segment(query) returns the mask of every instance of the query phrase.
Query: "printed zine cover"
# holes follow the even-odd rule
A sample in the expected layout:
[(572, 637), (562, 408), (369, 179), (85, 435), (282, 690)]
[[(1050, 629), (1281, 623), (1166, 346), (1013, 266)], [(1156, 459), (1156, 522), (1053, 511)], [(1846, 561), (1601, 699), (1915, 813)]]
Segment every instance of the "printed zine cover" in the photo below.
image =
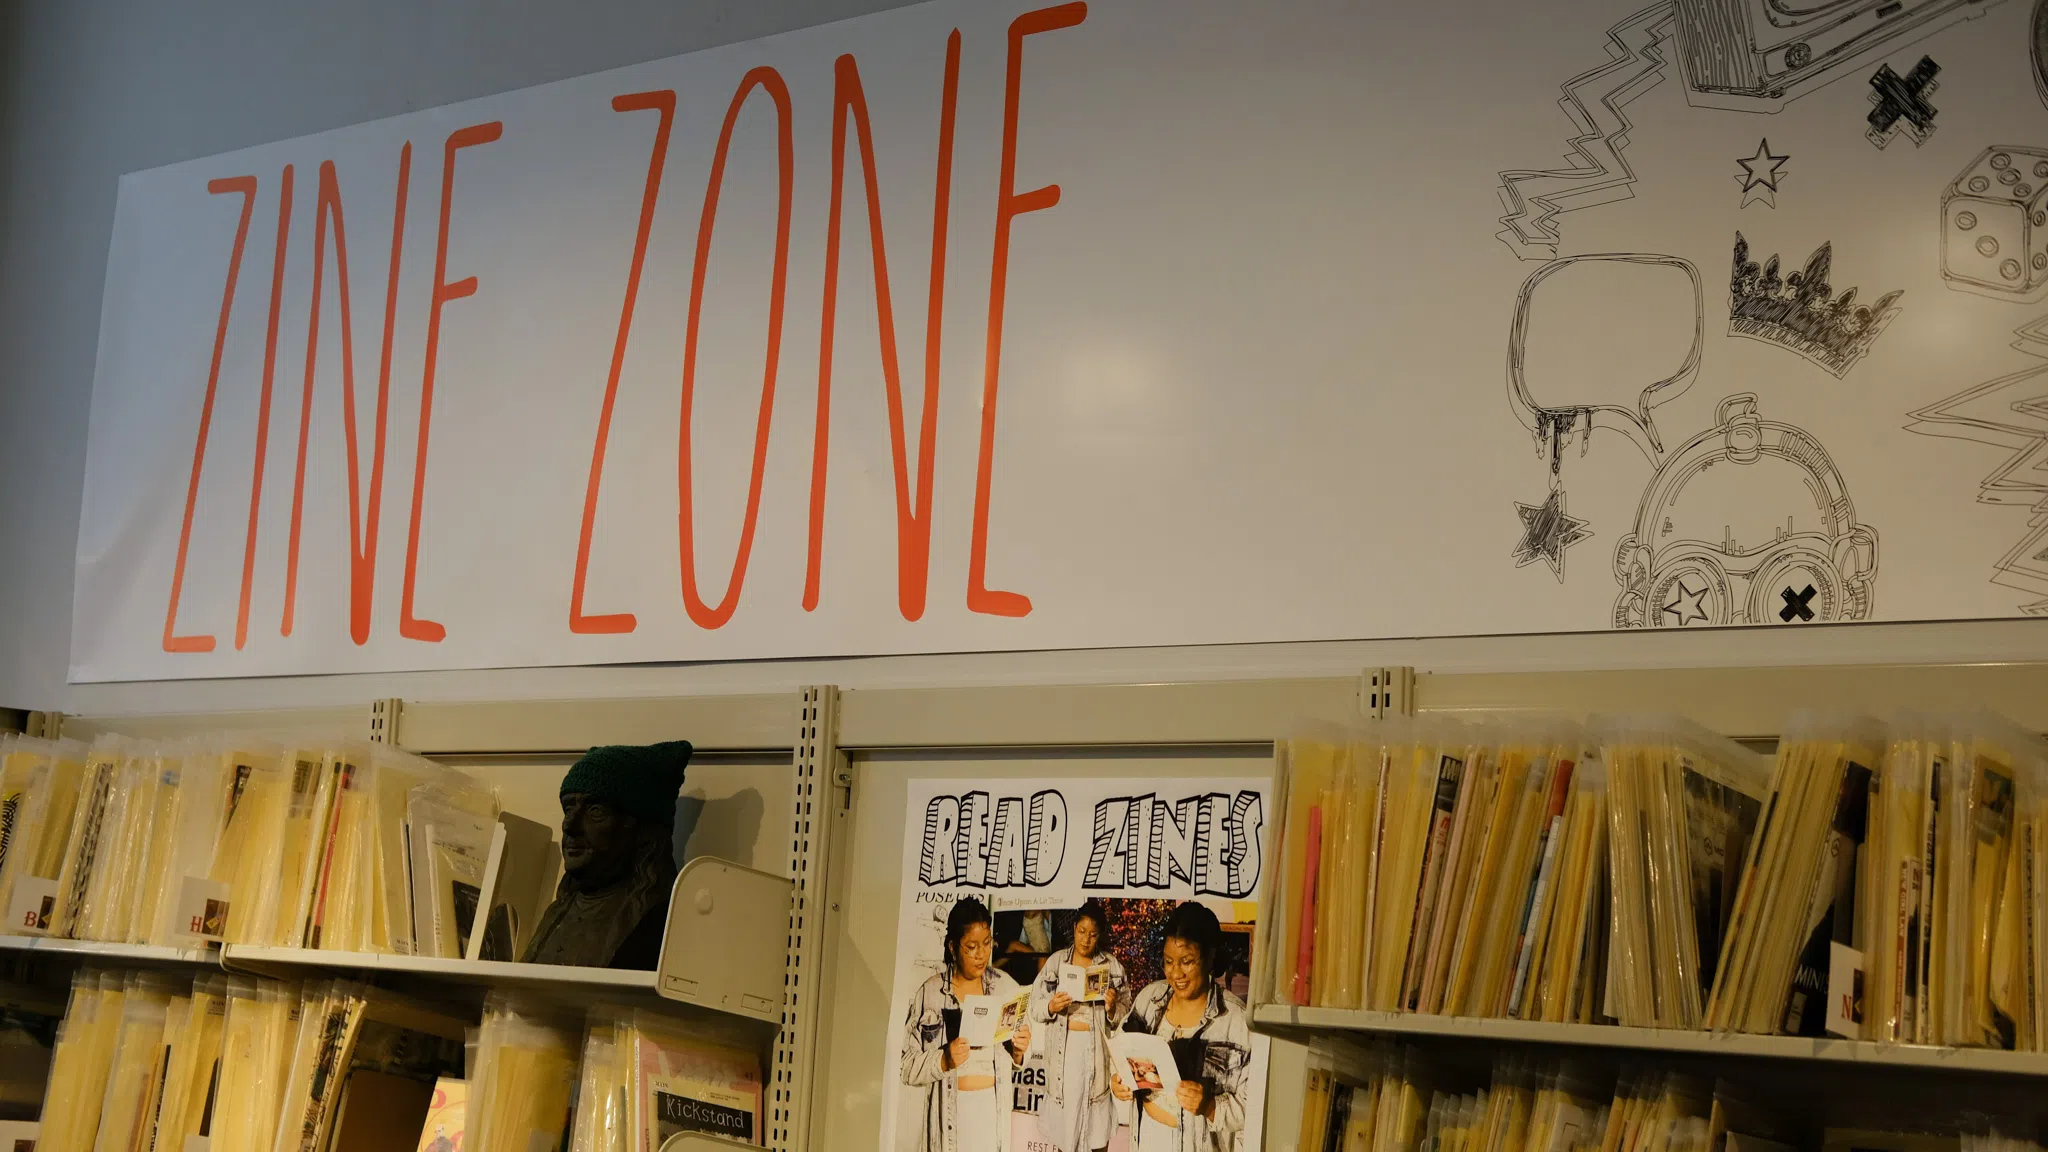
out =
[(423, 1125), (417, 1152), (463, 1152), (466, 1115), (467, 1086), (465, 1080), (443, 1077), (436, 1082), (428, 1114)]
[[(1245, 1004), (1270, 801), (1267, 779), (1039, 779), (911, 782), (890, 1019), (883, 1052), (886, 1070), (880, 1147), (890, 1152), (967, 1152), (996, 1145), (961, 1126), (995, 1110), (961, 1100), (960, 1076), (984, 1083), (991, 1055), (1008, 1114), (1010, 1152), (1060, 1152), (1083, 1117), (1070, 1089), (1065, 1108), (1057, 1098), (1070, 1073), (1086, 1079), (1089, 1067), (1130, 1069), (1111, 1044), (1186, 1057), (1152, 1060), (1148, 1080), (1171, 1095), (1178, 1078), (1198, 1079), (1218, 1105), (1201, 1147), (1253, 1152), (1260, 1147), (1266, 1070), (1266, 1041), (1250, 1034)], [(1172, 992), (1162, 981), (1166, 924), (1184, 904), (1198, 904), (1214, 916), (1219, 932), (1200, 1037), (1172, 1042), (1134, 1007), (1148, 1003), (1154, 1016)], [(980, 971), (977, 990), (956, 997), (945, 958), (947, 925), (956, 903), (979, 901), (988, 922), (959, 951)], [(1078, 912), (1091, 899), (1108, 921), (1087, 964), (1069, 962)], [(1108, 1098), (1111, 1152), (1129, 1152), (1136, 1109)], [(944, 1069), (946, 1045), (955, 1037), (996, 1044), (971, 1056), (964, 1069)], [(1026, 1003), (1029, 1043), (1018, 1063), (1004, 1007)], [(1039, 1019), (1051, 996), (1063, 990), (1076, 1005), (1054, 1023)], [(1191, 1125), (1206, 1124), (1164, 1098), (1158, 1108)], [(1084, 1031), (1064, 1023), (1082, 1015), (1112, 1026)]]
[(635, 1056), (642, 1111), (647, 1130), (643, 1149), (655, 1152), (672, 1136), (685, 1132), (714, 1134), (758, 1145), (762, 1140), (762, 1085), (759, 1061), (750, 1053), (678, 1034), (641, 1032)]

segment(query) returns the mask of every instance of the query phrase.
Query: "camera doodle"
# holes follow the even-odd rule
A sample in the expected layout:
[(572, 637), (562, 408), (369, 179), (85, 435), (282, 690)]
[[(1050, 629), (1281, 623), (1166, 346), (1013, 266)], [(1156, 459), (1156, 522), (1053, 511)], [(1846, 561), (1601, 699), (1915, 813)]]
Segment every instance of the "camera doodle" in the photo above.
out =
[[(1957, 23), (1976, 18), (2005, 0), (1666, 0), (1638, 10), (1606, 32), (1608, 62), (1567, 80), (1559, 104), (1577, 131), (1568, 140), (1567, 167), (1499, 172), (1499, 195), (1506, 210), (1498, 237), (1523, 261), (1557, 257), (1560, 215), (1632, 198), (1636, 176), (1625, 155), (1633, 125), (1624, 107), (1656, 86), (1675, 63), (1690, 105), (1770, 114), (1860, 65), (1920, 42)], [(1918, 70), (1878, 90), (1870, 124), (1873, 133), (1913, 132), (1917, 143), (1932, 129), (1934, 110), (1923, 98), (1932, 91), (1932, 73), (1920, 77)], [(2048, 101), (2048, 76), (2038, 65), (2048, 39), (2048, 13), (2036, 12), (2036, 58), (2044, 99)], [(1896, 106), (1883, 98), (1887, 91), (1899, 98)]]
[(1678, 53), (1689, 101), (1695, 106), (1770, 113), (1843, 75), (1845, 71), (1919, 42), (1956, 23), (1980, 16), (2003, 0), (1676, 0)]

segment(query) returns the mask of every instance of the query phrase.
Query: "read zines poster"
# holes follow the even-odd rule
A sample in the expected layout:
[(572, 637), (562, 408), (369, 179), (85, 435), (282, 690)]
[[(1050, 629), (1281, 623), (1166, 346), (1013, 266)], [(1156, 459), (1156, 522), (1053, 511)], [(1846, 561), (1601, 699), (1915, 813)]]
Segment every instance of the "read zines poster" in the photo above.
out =
[(1268, 814), (1267, 781), (1260, 779), (1095, 779), (913, 781), (908, 801), (896, 962), (885, 1056), (882, 1147), (899, 1152), (1249, 1152), (1260, 1146), (1267, 1046), (1250, 1032), (1246, 993)]

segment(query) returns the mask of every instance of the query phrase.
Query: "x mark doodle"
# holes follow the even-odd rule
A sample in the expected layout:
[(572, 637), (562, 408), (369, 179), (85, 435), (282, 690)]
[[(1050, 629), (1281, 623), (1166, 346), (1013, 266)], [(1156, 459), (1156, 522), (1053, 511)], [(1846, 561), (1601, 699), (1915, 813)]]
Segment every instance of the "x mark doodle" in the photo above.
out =
[(1885, 148), (1902, 128), (1918, 147), (1933, 133), (1937, 111), (1928, 99), (1938, 86), (1934, 81), (1941, 67), (1929, 57), (1923, 57), (1906, 77), (1900, 77), (1888, 64), (1881, 67), (1870, 79), (1873, 109), (1868, 116), (1868, 137), (1878, 148)]
[(1814, 619), (1815, 614), (1809, 605), (1816, 594), (1815, 586), (1809, 585), (1801, 592), (1796, 592), (1788, 586), (1780, 594), (1786, 605), (1779, 613), (1782, 622), (1790, 623), (1796, 618), (1803, 622), (1808, 622)]

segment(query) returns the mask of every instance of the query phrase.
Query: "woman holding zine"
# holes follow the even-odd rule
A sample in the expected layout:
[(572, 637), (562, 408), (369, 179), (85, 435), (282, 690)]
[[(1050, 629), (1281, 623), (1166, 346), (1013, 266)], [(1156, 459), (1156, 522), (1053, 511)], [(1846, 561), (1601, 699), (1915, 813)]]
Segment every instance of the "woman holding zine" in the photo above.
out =
[(1168, 1042), (1179, 1074), (1179, 1085), (1168, 1094), (1134, 1091), (1121, 1068), (1113, 1070), (1111, 1089), (1116, 1098), (1136, 1107), (1133, 1148), (1140, 1152), (1234, 1152), (1247, 1115), (1244, 1094), (1251, 1049), (1248, 1016), (1243, 1002), (1216, 982), (1216, 970), (1224, 936), (1215, 913), (1195, 901), (1179, 905), (1165, 923), (1162, 947), (1162, 978), (1139, 992), (1123, 1029), (1149, 1033)]
[(1065, 1152), (1099, 1152), (1107, 1147), (1115, 1125), (1110, 1093), (1108, 1034), (1127, 1017), (1132, 1002), (1124, 967), (1107, 949), (1109, 924), (1105, 906), (1092, 898), (1081, 908), (1073, 927), (1071, 945), (1050, 954), (1032, 988), (1031, 1020), (1048, 1026), (1045, 1045), (1046, 1094), (1037, 1118), (1041, 1137)]
[(1018, 1019), (1013, 1034), (993, 1033), (993, 1041), (976, 1047), (963, 1023), (963, 1014), (995, 1011), (1019, 997), (1020, 987), (1006, 974), (991, 966), (994, 942), (989, 909), (979, 900), (969, 897), (956, 901), (949, 912), (944, 940), (945, 967), (921, 985), (909, 1004), (900, 1078), (906, 1086), (926, 1088), (919, 1152), (1008, 1152), (1011, 1123), (1011, 1067), (1022, 1063), (1031, 1044), (1029, 1019)]

